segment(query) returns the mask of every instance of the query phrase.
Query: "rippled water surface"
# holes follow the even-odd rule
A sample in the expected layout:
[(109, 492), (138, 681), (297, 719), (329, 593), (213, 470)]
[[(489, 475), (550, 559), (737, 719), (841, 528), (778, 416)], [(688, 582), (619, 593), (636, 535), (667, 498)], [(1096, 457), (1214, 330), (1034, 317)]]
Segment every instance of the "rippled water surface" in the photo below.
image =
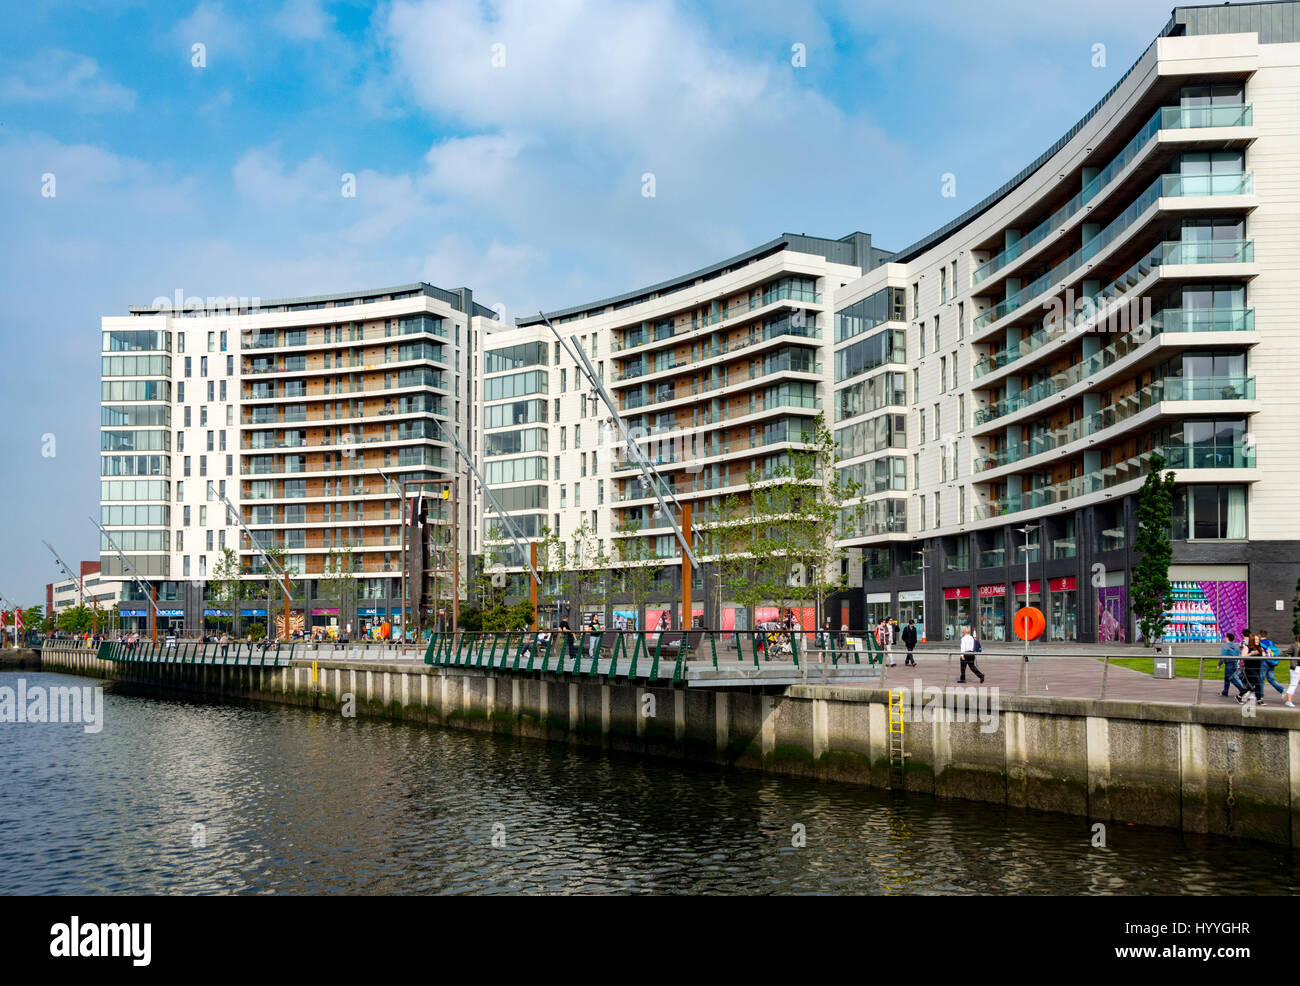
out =
[[(103, 732), (92, 736), (76, 725), (0, 725), (0, 892), (50, 894), (115, 893), (582, 893), (619, 892), (771, 893), (1294, 893), (1300, 877), (1288, 851), (1224, 840), (1189, 839), (1170, 832), (1110, 826), (1107, 849), (1091, 849), (1088, 824), (1082, 820), (757, 776), (452, 731), (343, 718), (289, 708), (250, 708), (156, 700), (107, 692)], [(88, 684), (92, 679), (26, 672), (27, 685)], [(18, 674), (0, 674), (0, 684), (15, 685)]]

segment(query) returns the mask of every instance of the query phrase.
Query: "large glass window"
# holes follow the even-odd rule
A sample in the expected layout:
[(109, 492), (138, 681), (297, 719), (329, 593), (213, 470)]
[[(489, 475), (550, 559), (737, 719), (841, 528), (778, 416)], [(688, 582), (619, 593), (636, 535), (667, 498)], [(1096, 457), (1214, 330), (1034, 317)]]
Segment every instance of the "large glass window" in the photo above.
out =
[(548, 392), (547, 371), (536, 370), (500, 377), (485, 379), (484, 384), (484, 400), (490, 401), (531, 394)]
[(1180, 540), (1243, 540), (1247, 537), (1246, 490), (1245, 485), (1218, 485), (1202, 484), (1176, 488), (1171, 537)]
[(839, 342), (870, 330), (886, 321), (905, 321), (905, 292), (903, 288), (888, 287), (836, 313), (835, 320), (835, 341)]
[(906, 362), (905, 329), (888, 329), (839, 350), (835, 353), (837, 382), (890, 362)]

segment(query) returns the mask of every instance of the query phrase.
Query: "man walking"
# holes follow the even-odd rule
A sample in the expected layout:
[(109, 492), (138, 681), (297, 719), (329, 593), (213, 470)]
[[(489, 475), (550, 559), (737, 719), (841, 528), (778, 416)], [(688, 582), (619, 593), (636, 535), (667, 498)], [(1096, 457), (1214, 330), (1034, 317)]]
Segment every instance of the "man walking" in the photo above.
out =
[(966, 683), (966, 671), (968, 667), (979, 679), (982, 684), (986, 678), (977, 667), (975, 662), (976, 646), (976, 641), (969, 626), (964, 626), (960, 647), (961, 647), (960, 663), (961, 671), (959, 683)]
[(918, 636), (916, 628), (913, 620), (909, 620), (907, 625), (902, 632), (902, 640), (906, 647), (906, 652), (905, 666), (916, 666), (913, 652), (917, 642)]
[(1229, 686), (1237, 687), (1238, 695), (1244, 695), (1246, 689), (1239, 672), (1241, 646), (1234, 643), (1235, 637), (1233, 633), (1227, 633), (1226, 642), (1221, 649), (1221, 654), (1218, 665), (1224, 667), (1223, 689), (1221, 693), (1221, 697), (1229, 697)]

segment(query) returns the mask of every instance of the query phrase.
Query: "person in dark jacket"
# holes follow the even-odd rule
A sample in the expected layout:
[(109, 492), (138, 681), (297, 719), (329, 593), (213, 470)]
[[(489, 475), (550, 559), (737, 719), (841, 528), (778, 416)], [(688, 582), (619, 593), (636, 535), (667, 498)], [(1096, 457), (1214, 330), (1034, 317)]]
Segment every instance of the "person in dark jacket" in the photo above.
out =
[(906, 652), (905, 666), (917, 666), (915, 661), (913, 652), (917, 642), (918, 636), (917, 630), (913, 621), (909, 620), (906, 626), (901, 633), (902, 640), (906, 647)]

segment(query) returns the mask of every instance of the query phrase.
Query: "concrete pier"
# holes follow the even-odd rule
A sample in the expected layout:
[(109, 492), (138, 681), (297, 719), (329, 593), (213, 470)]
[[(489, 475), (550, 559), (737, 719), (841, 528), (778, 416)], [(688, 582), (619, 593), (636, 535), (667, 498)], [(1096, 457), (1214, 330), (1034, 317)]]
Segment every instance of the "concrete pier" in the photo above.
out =
[(90, 650), (48, 648), (43, 653), (43, 668), (110, 677), (124, 690), (153, 694), (198, 694), (214, 699), (293, 704), (327, 712), (452, 727), (756, 770), (777, 775), (888, 787), (893, 775), (909, 793), (1066, 813), (1102, 823), (1133, 823), (1300, 846), (1300, 714), (1271, 706), (1244, 716), (1242, 709), (1167, 703), (927, 690), (927, 702), (918, 695), (904, 726), (905, 761), (900, 772), (890, 771), (888, 691), (860, 686), (793, 685), (778, 691), (736, 688), (715, 690), (472, 668), (334, 661), (299, 662), (279, 667), (107, 662)]

